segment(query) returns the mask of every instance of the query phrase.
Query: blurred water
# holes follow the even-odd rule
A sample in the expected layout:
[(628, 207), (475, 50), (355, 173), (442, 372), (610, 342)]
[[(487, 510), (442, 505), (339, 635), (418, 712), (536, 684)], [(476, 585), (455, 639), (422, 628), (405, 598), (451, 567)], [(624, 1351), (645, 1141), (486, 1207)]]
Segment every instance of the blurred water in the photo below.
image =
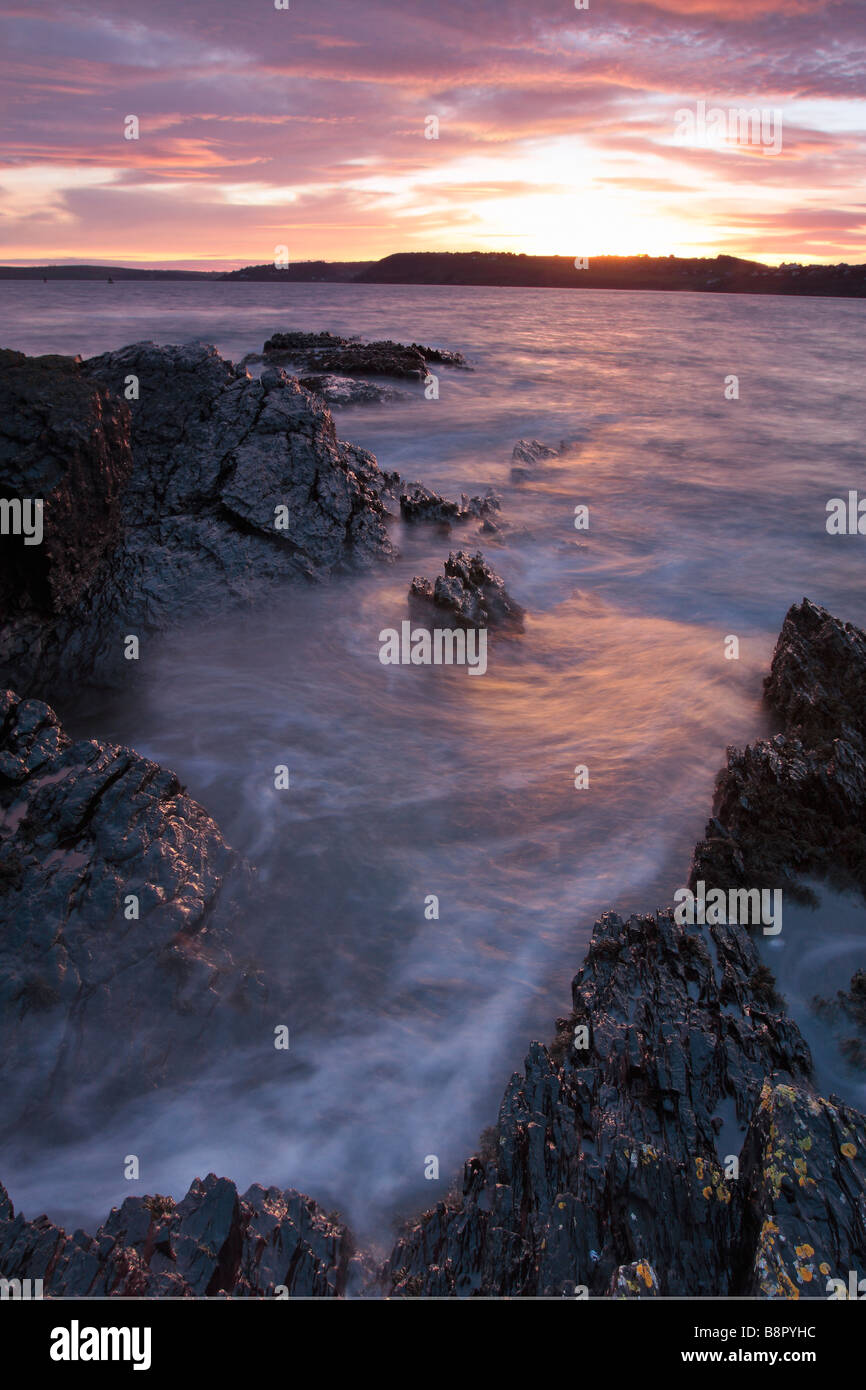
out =
[[(126, 700), (93, 690), (61, 712), (76, 732), (129, 743), (172, 768), (218, 820), (228, 841), (258, 865), (272, 909), (248, 929), (271, 974), (292, 987), (292, 1068), (278, 1077), (257, 1058), (201, 1058), (201, 1084), (174, 1098), (146, 1099), (122, 1116), (101, 1117), (94, 1141), (60, 1156), (51, 1149), (2, 1169), (17, 1204), (76, 1219), (98, 1217), (132, 1190), (174, 1192), (211, 1167), (238, 1180), (293, 1185), (340, 1206), (361, 1229), (381, 1232), (390, 1212), (436, 1201), (495, 1109), (531, 1037), (549, 1038), (599, 909), (648, 910), (671, 899), (706, 819), (726, 746), (766, 732), (760, 688), (786, 607), (805, 594), (859, 625), (866, 623), (861, 539), (826, 535), (825, 502), (861, 482), (863, 303), (845, 301), (473, 288), (218, 284), (0, 284), (3, 344), (24, 350), (93, 353), (148, 337), (163, 343), (205, 339), (236, 360), (278, 329), (321, 329), (463, 349), (475, 371), (440, 370), (440, 397), (336, 413), (338, 432), (375, 452), (381, 465), (453, 495), (492, 486), (503, 495), (502, 536), (395, 527), (401, 560), (366, 577), (271, 592), (255, 613), (218, 612), (169, 634), (135, 672), (137, 695)], [(377, 633), (406, 617), (406, 591), (413, 574), (436, 575), (450, 547), (480, 545), (529, 615), (522, 638), (491, 643), (488, 672), (381, 666)], [(528, 483), (510, 483), (510, 453), (518, 437), (581, 440), (575, 452)], [(140, 1185), (122, 1182), (117, 1153), (147, 1152)], [(290, 765), (291, 791), (273, 791), (275, 764)], [(423, 1181), (425, 1155), (439, 1155), (442, 1181)], [(590, 505), (590, 531), (573, 530), (576, 504)], [(739, 375), (740, 401), (724, 400), (724, 377)], [(440, 896), (440, 920), (424, 920), (426, 895)], [(589, 765), (590, 789), (574, 789), (576, 764)], [(727, 635), (740, 637), (740, 660), (724, 660)]]
[(866, 1077), (861, 1068), (847, 1061), (838, 1044), (857, 1035), (855, 1026), (844, 1014), (838, 1019), (825, 1019), (814, 1006), (816, 996), (834, 1002), (838, 991), (848, 992), (854, 972), (866, 968), (866, 911), (859, 895), (839, 892), (816, 882), (809, 884), (817, 906), (808, 906), (789, 900), (785, 902), (783, 929), (778, 937), (757, 937), (761, 954), (776, 978), (776, 985), (799, 1024), (812, 1052), (815, 1082), (822, 1096), (836, 1095), (861, 1110), (866, 1110)]

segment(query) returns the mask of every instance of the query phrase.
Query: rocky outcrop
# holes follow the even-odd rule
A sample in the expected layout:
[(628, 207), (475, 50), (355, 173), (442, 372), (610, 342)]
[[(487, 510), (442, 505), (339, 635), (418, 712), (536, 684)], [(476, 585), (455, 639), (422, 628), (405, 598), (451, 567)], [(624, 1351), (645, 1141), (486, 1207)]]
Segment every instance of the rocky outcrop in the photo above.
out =
[(405, 345), (387, 339), (366, 343), (327, 333), (286, 332), (275, 334), (265, 342), (263, 352), (266, 361), (283, 363), (301, 367), (307, 372), (332, 373), (353, 377), (371, 375), (423, 381), (428, 374), (428, 364), (432, 363), (464, 368), (468, 365), (461, 353), (417, 344)]
[(3, 1080), (3, 1125), (15, 1129), (27, 1115), (35, 1122), (50, 1101), (53, 1129), (59, 1125), (67, 1093), (127, 1098), (169, 1076), (177, 1080), (183, 1056), (196, 1057), (196, 1044), (206, 1039), (209, 1056), (225, 1039), (240, 1038), (246, 1016), (267, 997), (263, 980), (253, 964), (235, 961), (233, 898), (249, 888), (249, 874), (203, 808), (186, 795), (174, 774), (126, 748), (90, 740), (72, 742), (49, 706), (0, 692), (0, 1067)]
[(44, 1296), (61, 1297), (340, 1297), (357, 1289), (364, 1271), (364, 1262), (355, 1255), (350, 1234), (340, 1222), (325, 1215), (313, 1201), (294, 1191), (252, 1186), (241, 1196), (231, 1181), (211, 1174), (203, 1181), (196, 1180), (180, 1203), (162, 1196), (126, 1198), (92, 1237), (79, 1230), (70, 1236), (43, 1216), (29, 1222), (15, 1213), (5, 1189), (0, 1186), (0, 1269), (7, 1280), (42, 1279)]
[[(758, 1257), (745, 1221), (758, 1211), (753, 1169), (739, 1157), (769, 1076), (810, 1096), (808, 1048), (773, 998), (749, 935), (743, 927), (682, 928), (666, 913), (623, 920), (611, 912), (597, 922), (585, 964), (573, 983), (573, 1009), (550, 1048), (532, 1043), (523, 1072), (507, 1088), (486, 1156), (472, 1157), (465, 1166), (461, 1194), (452, 1205), (443, 1203), (405, 1231), (385, 1267), (386, 1287), (396, 1294), (557, 1296), (581, 1285), (592, 1295), (621, 1294), (622, 1267), (645, 1264), (663, 1296), (730, 1295), (743, 1291), (744, 1268)], [(839, 1229), (797, 1191), (788, 1194), (795, 1216), (811, 1229), (812, 1243), (842, 1262), (866, 1251), (866, 1231), (855, 1207)], [(831, 1138), (814, 1124), (812, 1163), (832, 1167)], [(863, 1155), (855, 1166), (862, 1182)]]
[(800, 875), (819, 876), (866, 893), (866, 635), (805, 598), (787, 613), (764, 687), (767, 704), (781, 725), (780, 733), (742, 749), (729, 748), (727, 763), (717, 780), (712, 818), (694, 854), (691, 879), (724, 888), (740, 885), (781, 888), (796, 892)]
[(472, 519), (486, 520), (501, 510), (501, 498), (490, 488), (484, 497), (462, 495), (459, 503), (447, 499), (418, 482), (404, 484), (400, 493), (400, 509), (403, 519), (408, 522), (430, 521), (449, 527), (452, 522), (462, 522)]
[(463, 550), (450, 553), (445, 565), (445, 575), (437, 577), (435, 584), (427, 579), (414, 577), (409, 590), (410, 607), (422, 617), (435, 609), (438, 621), (446, 621), (455, 626), (465, 628), (498, 628), (514, 631), (522, 631), (525, 612), (506, 591), (503, 580), (494, 572), (480, 552), (472, 556)]
[[(79, 682), (84, 671), (109, 684), (128, 680), (124, 643), (217, 602), (246, 601), (268, 581), (301, 577), (313, 579), (393, 555), (386, 528), (397, 474), (383, 474), (371, 453), (338, 439), (325, 403), (275, 367), (255, 381), (207, 347), (158, 347), (145, 342), (89, 360), (35, 359), (40, 391), (56, 402), (48, 430), (34, 436), (32, 459), (14, 463), (15, 445), (35, 427), (25, 368), (19, 360), (0, 362), (0, 390), (4, 381), (11, 412), (3, 424), (8, 444), (0, 457), (0, 492), (31, 474), (57, 475), (51, 525), (83, 530), (81, 545), (73, 538), (65, 573), (58, 570), (49, 612), (34, 601), (18, 608), (0, 633), (0, 674), (24, 693), (57, 696), (73, 677)], [(5, 586), (35, 594), (46, 587), (6, 572)], [(119, 405), (127, 389), (138, 398)], [(13, 554), (3, 537), (2, 557)], [(78, 548), (89, 562), (76, 562)]]

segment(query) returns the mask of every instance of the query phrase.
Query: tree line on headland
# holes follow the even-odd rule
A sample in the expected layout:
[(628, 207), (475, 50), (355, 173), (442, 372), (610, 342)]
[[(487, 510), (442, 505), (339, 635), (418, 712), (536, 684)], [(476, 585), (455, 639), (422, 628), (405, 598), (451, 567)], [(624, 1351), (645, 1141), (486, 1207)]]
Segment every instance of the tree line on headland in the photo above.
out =
[(728, 255), (705, 258), (630, 256), (575, 257), (530, 255), (506, 252), (404, 252), (371, 261), (303, 261), (285, 266), (268, 263), (227, 271), (194, 271), (92, 265), (0, 266), (0, 279), (27, 280), (171, 280), (276, 281), (375, 284), (418, 284), (505, 287), (649, 290), (863, 297), (866, 293), (866, 265), (785, 263), (776, 267)]

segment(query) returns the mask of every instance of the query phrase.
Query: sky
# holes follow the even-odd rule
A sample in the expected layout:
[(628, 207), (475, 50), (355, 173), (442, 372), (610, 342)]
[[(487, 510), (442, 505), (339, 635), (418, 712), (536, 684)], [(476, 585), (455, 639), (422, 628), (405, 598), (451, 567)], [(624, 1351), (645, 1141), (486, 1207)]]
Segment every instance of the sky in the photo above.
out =
[[(157, 0), (126, 6), (94, 0), (75, 3), (0, 2), (0, 262), (34, 264), (77, 261), (217, 270), (284, 259), (364, 260), (411, 250), (501, 250), (539, 254), (741, 255), (764, 261), (863, 262), (866, 194), (866, 0), (590, 0), (584, 10), (567, 0), (295, 0), (279, 10), (271, 0)], [(762, 117), (739, 123), (740, 109)]]

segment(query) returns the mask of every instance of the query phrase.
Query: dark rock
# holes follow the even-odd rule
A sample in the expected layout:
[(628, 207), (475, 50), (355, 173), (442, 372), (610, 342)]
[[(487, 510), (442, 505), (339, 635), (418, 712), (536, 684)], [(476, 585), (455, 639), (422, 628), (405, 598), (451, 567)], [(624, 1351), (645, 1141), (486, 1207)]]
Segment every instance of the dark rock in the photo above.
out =
[(211, 1174), (203, 1181), (195, 1180), (181, 1203), (162, 1197), (128, 1197), (92, 1237), (79, 1230), (71, 1237), (43, 1216), (32, 1222), (16, 1215), (5, 1190), (0, 1186), (0, 1268), (7, 1279), (43, 1279), (45, 1296), (57, 1297), (286, 1297), (339, 1297), (355, 1290), (365, 1272), (364, 1260), (356, 1256), (348, 1228), (329, 1219), (311, 1200), (294, 1191), (254, 1185), (240, 1197), (232, 1181)]
[(788, 611), (773, 657), (770, 675), (765, 682), (765, 698), (783, 731), (743, 749), (729, 748), (727, 764), (717, 778), (713, 817), (695, 851), (690, 881), (704, 880), (710, 886), (779, 887), (796, 892), (799, 876), (818, 876), (866, 892), (866, 635), (806, 599)]
[(296, 354), (296, 360), (310, 353), (336, 350), (343, 346), (354, 345), (360, 341), (356, 338), (347, 338), (327, 332), (314, 332), (291, 331), (275, 334), (264, 343), (263, 354)]
[(512, 457), (511, 479), (516, 482), (527, 481), (543, 472), (544, 465), (555, 459), (559, 459), (575, 450), (582, 441), (577, 439), (571, 440), (562, 440), (555, 446), (547, 445), (536, 439), (520, 439), (513, 448)]
[(427, 375), (429, 362), (464, 368), (467, 364), (461, 353), (414, 344), (406, 345), (387, 340), (363, 343), (327, 333), (317, 334), (289, 332), (275, 334), (265, 342), (263, 351), (266, 359), (300, 366), (308, 372), (336, 374), (342, 376), (378, 375), (423, 381)]
[[(48, 705), (0, 692), (0, 1052), (4, 1097), (4, 1125), (12, 1126), (50, 1101), (55, 1131), (67, 1092), (124, 1099), (179, 1073), (181, 1056), (212, 1054), (222, 1039), (240, 1037), (245, 1014), (267, 997), (262, 979), (248, 962), (242, 969), (234, 960), (232, 895), (247, 887), (249, 872), (223, 840), (215, 823), (184, 791), (173, 774), (125, 747), (69, 739)], [(138, 900), (138, 917), (128, 917), (130, 894)]]
[[(727, 1155), (739, 1156), (743, 1134), (755, 1117), (767, 1075), (808, 1087), (809, 1052), (795, 1025), (750, 986), (759, 958), (745, 928), (725, 925), (695, 932), (677, 926), (668, 914), (623, 920), (610, 912), (597, 922), (586, 962), (573, 984), (573, 1010), (551, 1051), (533, 1042), (522, 1075), (514, 1075), (501, 1104), (492, 1159), (471, 1158), (464, 1169), (461, 1199), (451, 1207), (442, 1204), (405, 1230), (384, 1269), (385, 1287), (398, 1292), (409, 1279), (426, 1295), (559, 1295), (571, 1282), (586, 1286), (592, 1296), (622, 1292), (623, 1266), (648, 1265), (663, 1296), (731, 1295), (741, 1291), (743, 1261), (757, 1251), (743, 1248), (744, 1178), (725, 1178)], [(836, 1256), (847, 1270), (861, 1249), (859, 1228), (853, 1220), (838, 1237)], [(816, 1242), (829, 1238), (825, 1217), (802, 1201), (800, 1211)], [(576, 1049), (577, 1027), (587, 1028), (588, 1048)], [(724, 1115), (730, 1129), (724, 1145), (716, 1121)]]
[[(114, 548), (106, 563), (81, 575), (80, 589), (63, 580), (64, 612), (47, 622), (36, 609), (19, 612), (0, 632), (0, 674), (25, 694), (56, 694), (88, 673), (107, 683), (126, 683), (130, 674), (122, 653), (125, 635), (149, 633), (219, 602), (246, 601), (264, 583), (296, 577), (313, 579), (393, 555), (386, 529), (395, 474), (381, 473), (372, 454), (338, 439), (327, 406), (278, 369), (269, 368), (255, 381), (205, 346), (159, 348), (145, 342), (71, 366), (65, 359), (39, 359), (40, 389), (61, 401), (53, 418), (50, 453), (60, 470), (67, 455), (77, 471), (61, 475), (71, 501), (73, 531), (82, 512), (87, 536), (93, 528), (87, 519), (105, 509), (104, 531), (93, 540), (96, 558)], [(14, 387), (23, 369), (17, 360), (0, 366), (0, 379), (13, 378), (7, 396), (18, 413), (5, 426), (9, 439), (23, 438), (34, 422), (25, 403), (27, 386)], [(138, 378), (140, 397), (131, 407), (106, 404), (122, 394), (127, 376)], [(76, 451), (82, 433), (90, 440), (92, 468), (85, 481)], [(120, 502), (120, 535), (115, 522), (117, 484), (129, 475)], [(288, 508), (286, 526), (277, 526), (277, 507)], [(62, 405), (73, 398), (74, 412)]]
[(462, 550), (450, 553), (445, 565), (445, 575), (437, 578), (434, 584), (423, 578), (414, 578), (409, 590), (410, 604), (421, 612), (431, 604), (456, 626), (467, 628), (495, 627), (519, 631), (523, 629), (524, 611), (509, 595), (502, 580), (490, 567), (480, 552), (471, 556)]
[(766, 1081), (744, 1148), (743, 1293), (750, 1297), (798, 1299), (803, 1297), (828, 1298), (835, 1280), (841, 1279), (847, 1290), (849, 1271), (863, 1269), (866, 1247), (866, 1117), (836, 1100), (817, 1097), (809, 1087)]
[(484, 497), (476, 496), (470, 498), (463, 493), (459, 503), (447, 499), (418, 482), (404, 484), (400, 496), (400, 508), (403, 519), (408, 522), (429, 521), (447, 525), (475, 518), (486, 518), (501, 509), (501, 498), (489, 488)]
[(0, 535), (0, 609), (6, 619), (33, 614), (43, 620), (70, 610), (91, 584), (106, 556), (119, 544), (121, 533), (120, 493), (134, 466), (129, 441), (129, 411), (127, 405), (87, 379), (80, 360), (53, 356), (28, 358), (24, 354), (0, 350), (0, 497), (43, 500), (43, 543), (25, 546), (22, 536)]

